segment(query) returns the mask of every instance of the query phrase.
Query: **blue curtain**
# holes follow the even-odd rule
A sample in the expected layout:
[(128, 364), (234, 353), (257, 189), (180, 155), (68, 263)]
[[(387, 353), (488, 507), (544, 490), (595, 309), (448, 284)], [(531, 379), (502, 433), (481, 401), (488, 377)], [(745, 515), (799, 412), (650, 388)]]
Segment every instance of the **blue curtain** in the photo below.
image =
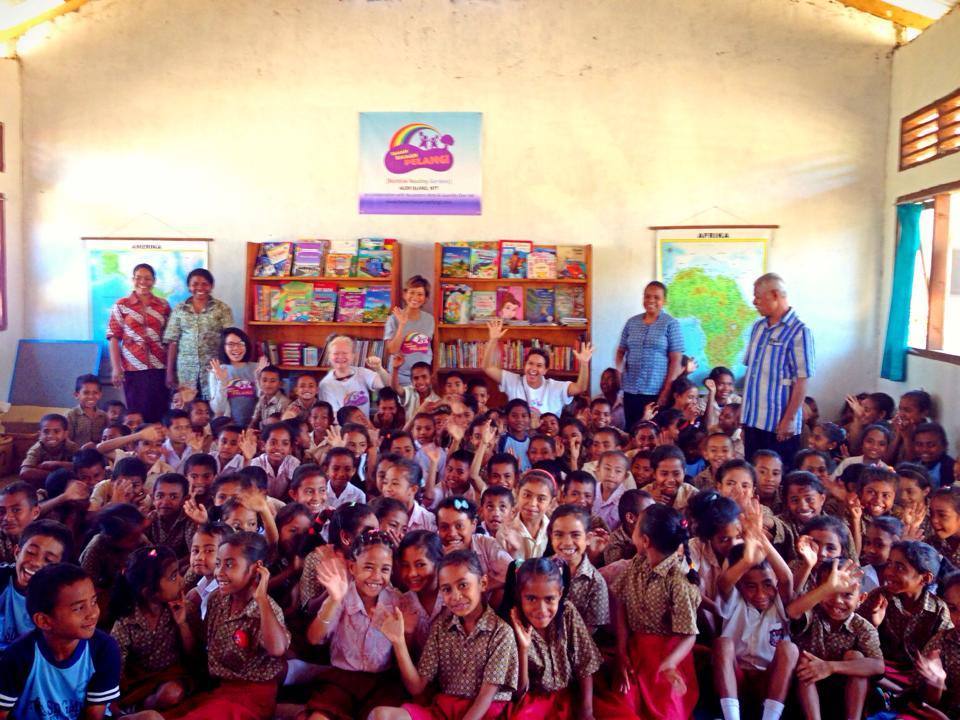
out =
[(887, 328), (881, 372), (881, 377), (895, 381), (904, 381), (906, 377), (906, 357), (912, 292), (916, 258), (920, 243), (920, 233), (919, 222), (922, 206), (918, 204), (904, 204), (897, 207), (899, 237), (895, 260)]

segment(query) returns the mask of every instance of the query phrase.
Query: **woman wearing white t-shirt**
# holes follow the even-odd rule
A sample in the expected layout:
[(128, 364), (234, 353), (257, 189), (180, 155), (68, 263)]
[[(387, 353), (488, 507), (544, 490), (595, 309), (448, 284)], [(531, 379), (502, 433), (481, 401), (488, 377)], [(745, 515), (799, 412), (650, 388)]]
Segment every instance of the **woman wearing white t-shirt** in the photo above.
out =
[(319, 384), (319, 396), (333, 407), (334, 412), (347, 405), (355, 406), (361, 409), (369, 419), (370, 413), (370, 402), (369, 393), (389, 385), (389, 377), (382, 367), (381, 358), (373, 356), (367, 358), (367, 363), (373, 370), (352, 365), (354, 358), (354, 347), (353, 340), (347, 336), (339, 335), (329, 341), (329, 357), (331, 369)]
[(549, 358), (543, 350), (532, 348), (527, 351), (523, 375), (503, 370), (499, 366), (499, 341), (508, 331), (500, 318), (487, 322), (489, 338), (485, 348), (483, 367), (486, 374), (499, 384), (500, 390), (506, 394), (508, 400), (521, 399), (527, 402), (531, 410), (540, 414), (549, 412), (559, 416), (571, 397), (589, 391), (589, 361), (593, 352), (593, 344), (584, 342), (579, 350), (574, 349), (573, 354), (579, 364), (578, 378), (574, 381), (561, 381), (546, 377)]

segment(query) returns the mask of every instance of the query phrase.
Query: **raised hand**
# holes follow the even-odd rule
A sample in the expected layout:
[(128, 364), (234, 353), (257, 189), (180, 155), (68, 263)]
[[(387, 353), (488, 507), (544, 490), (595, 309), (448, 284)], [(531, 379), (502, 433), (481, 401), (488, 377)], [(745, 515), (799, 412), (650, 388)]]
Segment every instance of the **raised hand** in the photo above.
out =
[(868, 618), (875, 627), (878, 627), (883, 622), (889, 603), (887, 596), (882, 593), (878, 593), (872, 608), (869, 608), (869, 614)]
[(221, 384), (225, 385), (229, 379), (228, 371), (217, 358), (210, 361), (210, 369)]
[(440, 447), (434, 443), (430, 443), (422, 446), (421, 448), (422, 452), (426, 455), (431, 465), (438, 466), (441, 458), (442, 451)]
[(573, 354), (579, 363), (584, 364), (589, 362), (594, 352), (594, 345), (588, 341), (581, 344), (579, 351), (575, 349), (573, 350)]
[(766, 557), (763, 546), (760, 541), (754, 533), (747, 533), (744, 537), (744, 545), (743, 560), (751, 566), (755, 566), (761, 563)]
[(193, 387), (181, 386), (179, 389), (181, 400), (184, 406), (185, 406), (197, 397), (197, 389)]
[(241, 433), (239, 443), (239, 449), (244, 458), (249, 461), (256, 456), (258, 447), (257, 434), (255, 430), (248, 428)]
[(532, 641), (532, 628), (524, 624), (521, 620), (519, 614), (519, 608), (513, 607), (510, 612), (511, 623), (515, 632), (518, 648), (522, 650), (528, 650)]
[(368, 447), (375, 450), (379, 449), (380, 441), (380, 429), (373, 427), (369, 427), (368, 430), (369, 443)]
[(241, 491), (239, 498), (242, 504), (247, 508), (262, 515), (270, 512), (269, 505), (265, 496), (255, 489)]
[(403, 327), (408, 322), (409, 316), (407, 308), (394, 307), (391, 313), (396, 320), (399, 327)]
[(258, 577), (257, 581), (257, 585), (254, 591), (254, 599), (260, 602), (266, 601), (268, 597), (268, 588), (270, 577), (269, 569), (262, 565), (258, 565), (256, 568), (256, 572)]
[(488, 330), (489, 342), (497, 342), (508, 332), (508, 328), (504, 327), (503, 320), (499, 318), (487, 321), (486, 325)]
[(709, 396), (715, 396), (717, 388), (714, 379), (708, 378), (704, 381), (704, 385), (708, 392)]
[(289, 404), (283, 411), (281, 415), (281, 421), (292, 420), (298, 418), (301, 412), (293, 404)]
[(796, 553), (808, 568), (813, 568), (816, 564), (819, 557), (819, 549), (813, 538), (807, 535), (801, 535), (796, 542)]
[(270, 364), (269, 360), (265, 355), (261, 355), (257, 362), (255, 370), (255, 374), (258, 375), (266, 367)]
[(206, 523), (209, 518), (207, 510), (202, 503), (198, 503), (194, 497), (189, 497), (184, 501), (183, 510), (188, 519), (199, 525)]
[(396, 644), (405, 642), (405, 617), (399, 606), (390, 613), (385, 613), (379, 623), (379, 630), (391, 643)]
[(333, 426), (329, 426), (326, 432), (326, 444), (332, 447), (346, 447), (346, 441), (339, 427)]
[(347, 592), (349, 587), (349, 582), (347, 572), (342, 562), (337, 559), (324, 559), (317, 567), (316, 572), (318, 581), (324, 586), (329, 596), (334, 602), (341, 603)]
[(642, 419), (644, 421), (651, 421), (655, 417), (657, 412), (659, 408), (657, 402), (649, 402), (644, 408)]
[(498, 433), (497, 429), (492, 422), (488, 420), (483, 427), (482, 436), (482, 440), (485, 446), (491, 447), (495, 445), (497, 439)]
[(70, 501), (83, 501), (89, 499), (91, 492), (90, 487), (84, 482), (80, 480), (72, 480), (67, 486), (63, 494), (66, 499)]
[(160, 442), (164, 440), (165, 434), (162, 426), (156, 425), (150, 425), (138, 433), (140, 439), (150, 442)]
[(844, 592), (859, 585), (864, 572), (853, 561), (848, 559), (841, 562), (840, 559), (834, 559), (831, 571), (824, 584), (834, 592)]
[(850, 515), (852, 523), (860, 523), (863, 515), (863, 508), (857, 495), (851, 494), (847, 500), (848, 511)]
[(197, 453), (203, 452), (204, 448), (204, 436), (202, 431), (191, 431), (186, 443)]
[(391, 367), (398, 368), (402, 366), (405, 360), (405, 355), (401, 352), (390, 355), (392, 363)]
[(857, 420), (861, 420), (865, 417), (866, 411), (861, 401), (855, 395), (848, 395), (844, 398), (846, 403), (850, 408), (852, 413)]
[(369, 368), (375, 371), (381, 370), (382, 366), (382, 360), (379, 356), (371, 355), (366, 358), (366, 363)]
[(593, 556), (601, 554), (609, 544), (610, 535), (608, 531), (602, 528), (595, 528), (587, 533), (587, 552)]

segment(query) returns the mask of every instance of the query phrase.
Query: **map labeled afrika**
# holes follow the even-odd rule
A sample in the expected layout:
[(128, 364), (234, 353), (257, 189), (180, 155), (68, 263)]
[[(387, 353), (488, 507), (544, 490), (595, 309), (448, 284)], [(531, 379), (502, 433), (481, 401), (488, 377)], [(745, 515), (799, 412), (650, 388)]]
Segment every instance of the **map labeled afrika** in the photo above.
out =
[(754, 281), (764, 273), (766, 241), (762, 239), (729, 240), (661, 239), (659, 248), (661, 280), (667, 285), (668, 293), (665, 310), (679, 320), (684, 339), (685, 353), (697, 359), (699, 368), (690, 379), (700, 383), (714, 366), (720, 365), (730, 368), (739, 380), (745, 370), (743, 359), (751, 327), (759, 317), (752, 303)]

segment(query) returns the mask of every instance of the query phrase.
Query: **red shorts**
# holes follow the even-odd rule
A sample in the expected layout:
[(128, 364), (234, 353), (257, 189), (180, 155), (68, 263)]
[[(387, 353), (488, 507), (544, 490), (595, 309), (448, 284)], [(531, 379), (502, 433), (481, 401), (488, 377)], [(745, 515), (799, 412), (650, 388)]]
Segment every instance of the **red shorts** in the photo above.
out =
[[(430, 706), (424, 706), (406, 703), (401, 708), (408, 712), (413, 720), (458, 720), (465, 715), (473, 704), (474, 700), (469, 698), (463, 698), (442, 693), (438, 693), (434, 698)], [(497, 720), (505, 715), (508, 703), (501, 701), (491, 703), (489, 709), (483, 716), (483, 720)]]
[(555, 720), (574, 720), (571, 705), (571, 694), (567, 689), (551, 693), (533, 693), (529, 692), (518, 702), (514, 704), (509, 713), (510, 720), (541, 720), (546, 717)]
[(273, 717), (276, 707), (276, 698), (279, 684), (275, 681), (263, 682), (222, 681), (220, 685), (212, 691), (195, 696), (177, 708), (177, 715), (164, 713), (165, 718), (177, 717), (181, 720), (268, 720)]

